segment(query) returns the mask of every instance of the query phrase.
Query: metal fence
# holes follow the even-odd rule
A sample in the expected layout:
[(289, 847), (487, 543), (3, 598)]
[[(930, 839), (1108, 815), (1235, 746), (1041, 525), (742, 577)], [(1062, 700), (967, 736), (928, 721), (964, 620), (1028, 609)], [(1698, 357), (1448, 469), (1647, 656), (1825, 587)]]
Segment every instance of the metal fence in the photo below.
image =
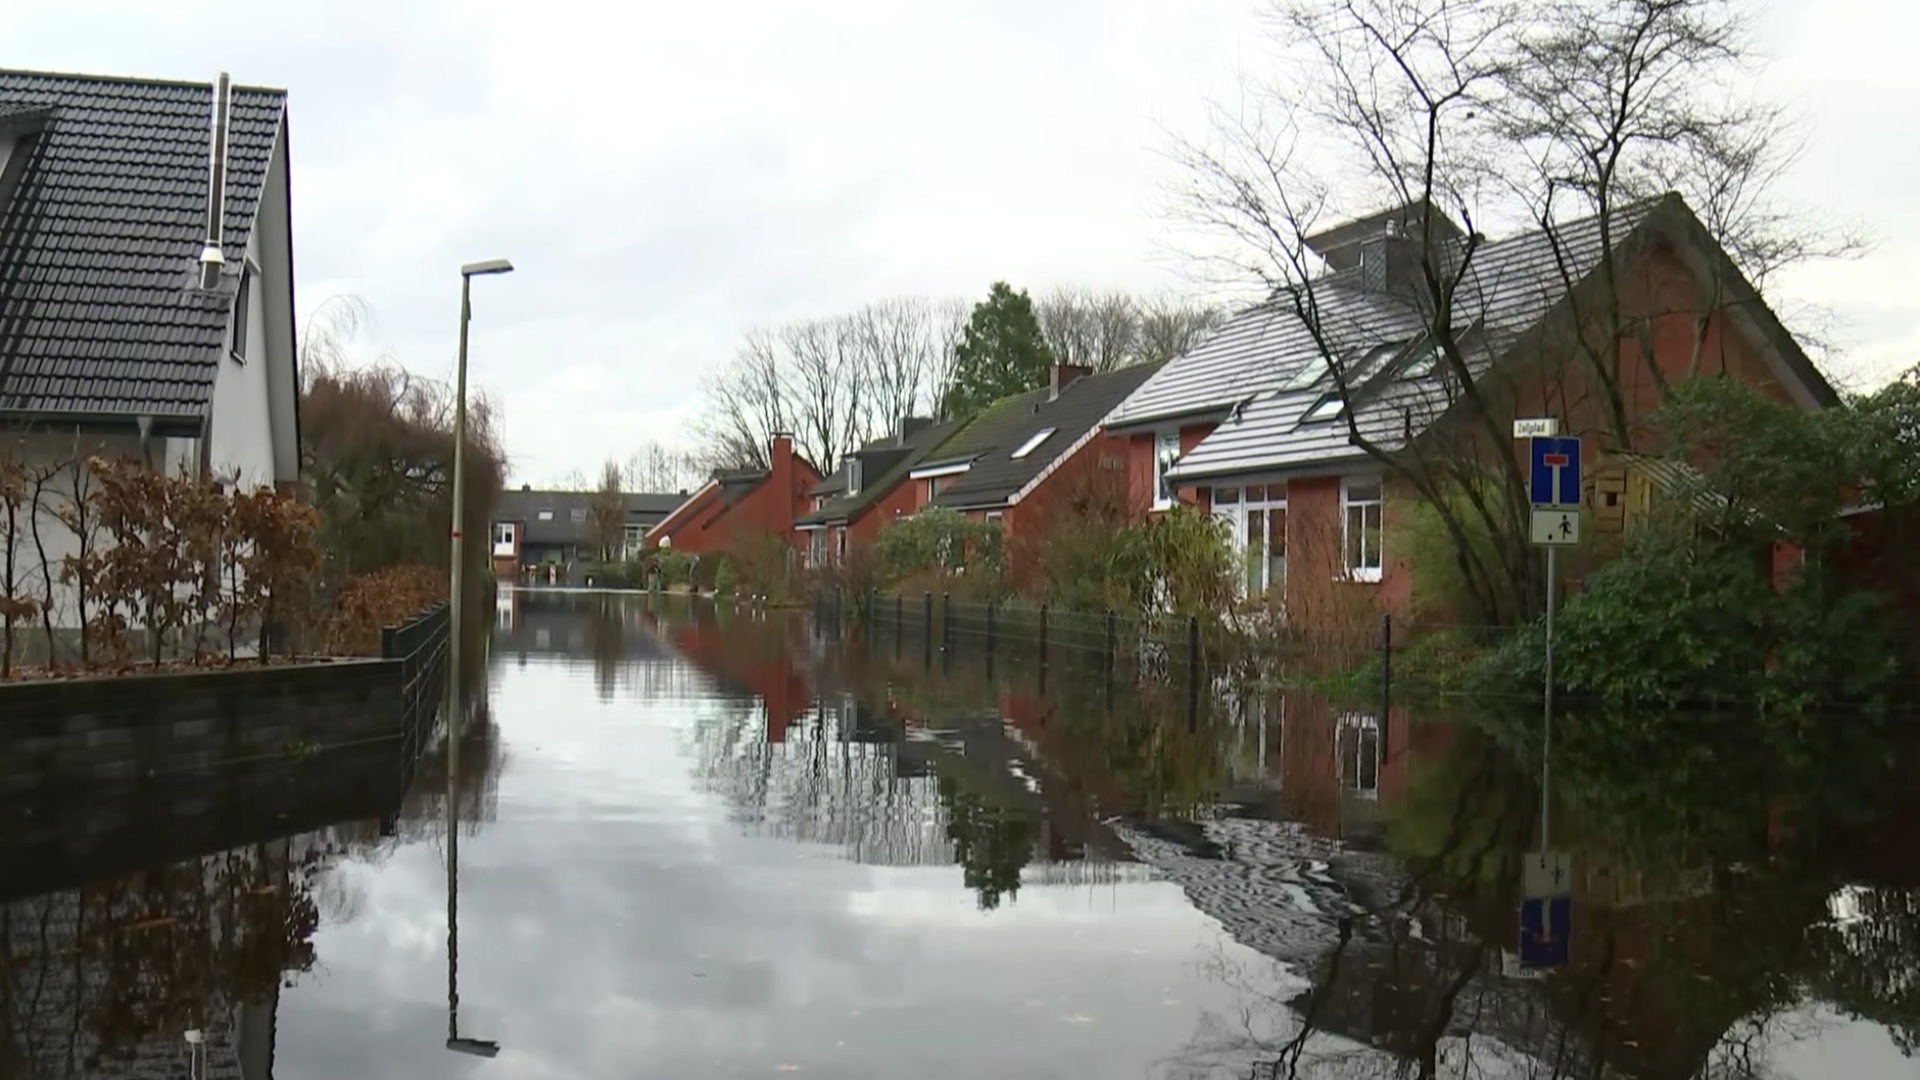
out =
[(432, 736), (446, 685), (450, 621), (448, 605), (443, 601), (400, 625), (382, 628), (381, 655), (383, 659), (401, 661), (403, 705), (402, 736), (402, 758), (406, 781), (410, 783), (422, 750)]
[[(1069, 666), (1102, 670), (1109, 681), (1131, 679), (1185, 687), (1194, 706), (1207, 679), (1208, 651), (1200, 620), (1186, 616), (1151, 619), (1110, 611), (1074, 611), (1016, 601), (985, 602), (956, 600), (949, 594), (888, 594), (871, 591), (864, 598), (867, 631), (876, 648), (888, 643), (897, 655), (917, 649), (923, 664), (948, 663), (959, 650), (984, 657), (990, 671), (997, 658), (1032, 662), (1043, 687), (1050, 669)], [(846, 617), (847, 598), (843, 593), (823, 596), (819, 613), (837, 624)]]

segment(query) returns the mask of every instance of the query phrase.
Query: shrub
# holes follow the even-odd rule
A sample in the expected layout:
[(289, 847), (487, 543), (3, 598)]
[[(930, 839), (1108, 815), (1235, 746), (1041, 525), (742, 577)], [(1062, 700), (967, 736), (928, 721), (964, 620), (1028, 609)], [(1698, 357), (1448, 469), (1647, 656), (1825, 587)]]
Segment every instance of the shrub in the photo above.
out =
[(736, 586), (736, 576), (732, 561), (724, 554), (718, 557), (714, 573), (714, 591), (721, 596), (729, 596), (734, 593)]
[[(737, 587), (744, 587), (748, 592), (766, 597), (774, 603), (788, 603), (797, 598), (798, 577), (794, 565), (796, 554), (788, 539), (782, 534), (764, 532), (734, 538), (724, 556)], [(718, 565), (711, 565), (707, 581), (717, 587)], [(702, 560), (710, 565), (714, 560)]]
[(874, 544), (875, 578), (881, 587), (893, 590), (948, 592), (965, 599), (980, 600), (995, 598), (1004, 590), (1005, 573), (1004, 538), (998, 522), (976, 520), (949, 509), (931, 508), (893, 522), (884, 528)]
[(659, 573), (661, 584), (669, 588), (684, 585), (690, 585), (693, 565), (693, 556), (688, 553), (670, 550), (661, 550), (654, 558), (653, 562)]
[(444, 568), (413, 565), (394, 567), (354, 576), (341, 585), (334, 607), (323, 627), (323, 643), (326, 653), (341, 655), (379, 655), (381, 628), (399, 624), (447, 597), (447, 574)]

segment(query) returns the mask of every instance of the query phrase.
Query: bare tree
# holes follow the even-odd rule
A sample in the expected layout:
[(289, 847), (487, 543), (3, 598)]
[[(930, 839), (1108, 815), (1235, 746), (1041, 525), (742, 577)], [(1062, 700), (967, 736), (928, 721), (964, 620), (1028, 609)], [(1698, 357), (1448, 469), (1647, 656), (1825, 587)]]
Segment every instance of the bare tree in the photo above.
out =
[(1227, 313), (1218, 306), (1186, 301), (1168, 296), (1160, 296), (1142, 303), (1138, 310), (1138, 329), (1135, 345), (1139, 363), (1156, 363), (1165, 361), (1191, 350), (1225, 322)]
[(618, 462), (610, 458), (603, 465), (598, 486), (589, 502), (588, 513), (589, 534), (602, 561), (608, 561), (619, 555), (623, 542), (627, 515), (622, 483), (622, 469)]
[[(1694, 302), (1697, 352), (1712, 316), (1731, 302), (1758, 302), (1748, 289), (1783, 262), (1847, 249), (1775, 207), (1765, 188), (1781, 160), (1779, 112), (1723, 93), (1733, 66), (1743, 58), (1739, 21), (1727, 0), (1558, 0), (1542, 8), (1505, 0), (1294, 0), (1275, 8), (1276, 35), (1289, 64), (1268, 83), (1250, 86), (1239, 109), (1216, 109), (1216, 138), (1179, 145), (1186, 178), (1177, 196), (1187, 220), (1229, 243), (1211, 265), (1263, 288), (1274, 316), (1304, 328), (1340, 399), (1349, 441), (1413, 488), (1442, 519), (1463, 578), (1493, 619), (1522, 616), (1540, 605), (1523, 485), (1503, 423), (1516, 404), (1593, 417), (1605, 447), (1633, 445), (1626, 386), (1640, 371), (1665, 388), (1652, 352), (1648, 270), (1620, 253), (1620, 245), (1652, 212), (1646, 198), (1676, 188), (1704, 212), (1699, 228), (1748, 268), (1711, 266), (1712, 282)], [(1396, 294), (1403, 308), (1386, 316), (1430, 348), (1439, 377), (1433, 389), (1407, 405), (1394, 438), (1361, 428), (1356, 400), (1377, 374), (1383, 331), (1354, 318), (1340, 291), (1350, 286), (1312, 242), (1333, 220), (1384, 206), (1402, 208), (1389, 226), (1410, 256)], [(1484, 220), (1526, 221), (1545, 232), (1558, 280), (1538, 284), (1540, 318), (1522, 342), (1489, 333), (1511, 296), (1477, 276)], [(1520, 388), (1494, 360), (1519, 349), (1536, 356), (1544, 382)], [(1404, 439), (1443, 414), (1448, 424)], [(1683, 227), (1694, 218), (1674, 210), (1668, 217)]]
[(774, 334), (757, 330), (746, 337), (734, 359), (709, 375), (705, 383), (706, 410), (697, 425), (703, 446), (704, 463), (711, 469), (765, 468), (772, 435), (790, 430), (790, 415), (782, 369), (780, 344)]
[(1045, 295), (1036, 302), (1036, 314), (1048, 347), (1057, 362), (1087, 367), (1097, 372), (1111, 371), (1134, 362), (1139, 355), (1139, 305), (1130, 294), (1117, 290), (1096, 291), (1064, 286)]
[(637, 492), (666, 493), (687, 490), (700, 484), (704, 473), (694, 452), (673, 448), (654, 440), (648, 440), (628, 457), (623, 469), (624, 481), (628, 490)]
[(934, 305), (919, 299), (898, 298), (869, 304), (848, 317), (849, 330), (859, 354), (859, 376), (865, 387), (863, 433), (870, 437), (895, 429), (900, 419), (919, 414), (934, 394), (936, 372), (942, 368)]

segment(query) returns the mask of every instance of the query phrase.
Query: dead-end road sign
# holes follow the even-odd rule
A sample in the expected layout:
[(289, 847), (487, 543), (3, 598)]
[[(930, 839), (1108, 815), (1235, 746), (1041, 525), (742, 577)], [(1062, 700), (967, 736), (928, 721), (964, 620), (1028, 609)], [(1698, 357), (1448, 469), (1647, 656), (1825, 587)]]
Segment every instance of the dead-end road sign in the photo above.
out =
[(1574, 437), (1535, 437), (1530, 440), (1530, 502), (1537, 507), (1578, 507), (1581, 502), (1581, 441)]

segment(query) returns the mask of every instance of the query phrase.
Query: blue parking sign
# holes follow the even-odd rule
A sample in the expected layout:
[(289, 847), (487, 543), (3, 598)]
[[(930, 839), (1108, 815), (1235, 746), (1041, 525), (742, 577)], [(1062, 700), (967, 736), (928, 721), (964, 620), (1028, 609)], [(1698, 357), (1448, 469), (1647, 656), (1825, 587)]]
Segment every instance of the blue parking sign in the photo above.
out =
[(1537, 507), (1577, 507), (1581, 502), (1581, 442), (1576, 437), (1535, 437), (1530, 440), (1530, 502)]

